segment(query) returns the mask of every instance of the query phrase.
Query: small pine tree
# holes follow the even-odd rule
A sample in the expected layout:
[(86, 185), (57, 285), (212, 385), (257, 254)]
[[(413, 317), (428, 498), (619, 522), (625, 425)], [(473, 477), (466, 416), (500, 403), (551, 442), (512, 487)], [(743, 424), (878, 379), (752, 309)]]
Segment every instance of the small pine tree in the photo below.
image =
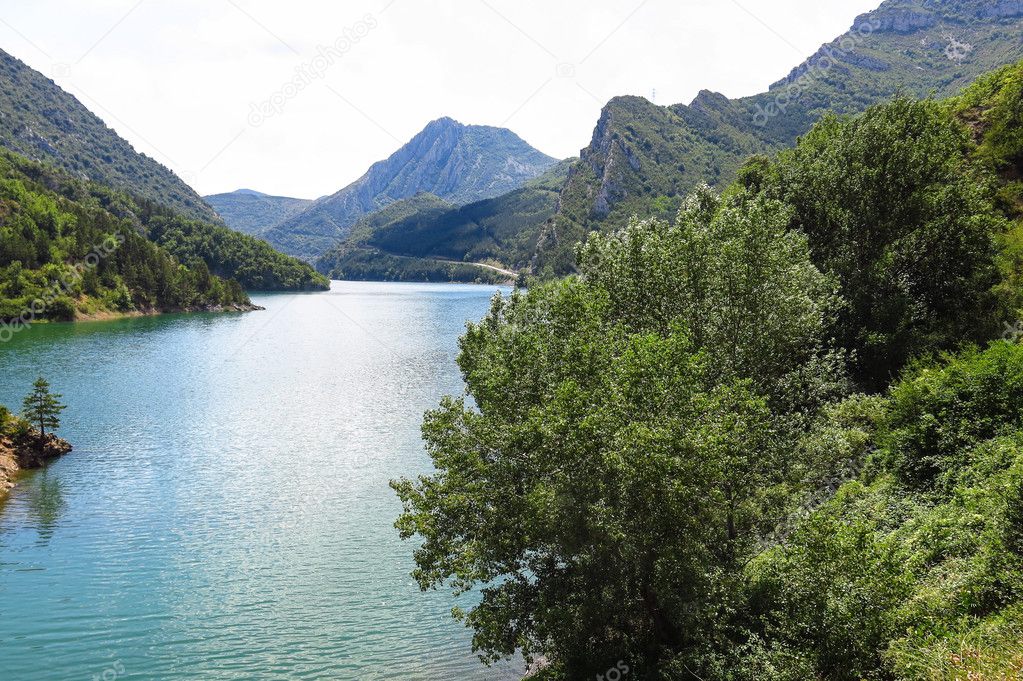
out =
[(60, 394), (50, 393), (49, 384), (44, 378), (40, 377), (33, 384), (34, 389), (24, 400), (24, 418), (39, 429), (40, 437), (40, 446), (44, 443), (47, 427), (52, 431), (60, 427), (59, 413), (67, 407), (59, 402)]

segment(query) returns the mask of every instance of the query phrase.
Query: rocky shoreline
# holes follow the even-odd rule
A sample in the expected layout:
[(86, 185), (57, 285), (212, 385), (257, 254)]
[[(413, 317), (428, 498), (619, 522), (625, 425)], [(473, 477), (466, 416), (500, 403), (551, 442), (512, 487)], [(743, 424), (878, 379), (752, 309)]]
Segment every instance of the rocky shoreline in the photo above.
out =
[(0, 499), (6, 496), (7, 492), (14, 486), (18, 474), (22, 471), (40, 468), (59, 457), (72, 451), (71, 443), (51, 434), (46, 435), (41, 447), (37, 431), (31, 431), (22, 437), (0, 437)]
[(243, 304), (233, 303), (226, 305), (209, 305), (172, 309), (155, 309), (134, 310), (127, 312), (119, 312), (106, 310), (90, 313), (77, 313), (74, 322), (93, 321), (106, 321), (180, 313), (198, 313), (202, 312), (211, 313), (240, 312), (263, 311), (264, 307), (249, 303)]

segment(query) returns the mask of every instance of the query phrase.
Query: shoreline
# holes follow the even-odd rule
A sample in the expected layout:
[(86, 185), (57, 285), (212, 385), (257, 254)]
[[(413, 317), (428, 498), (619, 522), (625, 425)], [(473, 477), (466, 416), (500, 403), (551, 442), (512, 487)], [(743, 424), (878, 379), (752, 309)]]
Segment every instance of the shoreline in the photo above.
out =
[(46, 321), (46, 323), (70, 323), (110, 321), (135, 318), (152, 317), (168, 314), (219, 313), (265, 311), (264, 307), (250, 303), (245, 305), (240, 304), (220, 305), (192, 307), (180, 309), (156, 310), (133, 310), (124, 312), (109, 310), (104, 310), (88, 313), (76, 313), (75, 319), (67, 322), (58, 322)]
[(41, 451), (37, 448), (38, 440), (37, 431), (33, 430), (21, 440), (8, 437), (0, 437), (0, 503), (4, 502), (22, 474), (27, 471), (39, 469), (73, 450), (72, 446), (68, 441), (51, 434), (45, 435), (45, 442)]

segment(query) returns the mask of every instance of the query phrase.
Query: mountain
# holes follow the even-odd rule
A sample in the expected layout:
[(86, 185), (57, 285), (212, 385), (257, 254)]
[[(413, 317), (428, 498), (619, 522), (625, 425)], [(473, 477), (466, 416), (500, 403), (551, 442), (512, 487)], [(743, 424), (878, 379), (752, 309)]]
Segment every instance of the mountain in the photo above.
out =
[(427, 192), (451, 203), (462, 204), (498, 196), (520, 187), (527, 181), (540, 175), (555, 164), (556, 160), (534, 149), (510, 130), (488, 126), (464, 125), (449, 118), (441, 118), (430, 123), (409, 142), (385, 160), (375, 163), (361, 178), (334, 194), (318, 199), (304, 210), (264, 233), (264, 238), (285, 252), (304, 257), (317, 257), (338, 242), (361, 217), (393, 202)]
[(296, 215), (311, 204), (313, 200), (268, 195), (250, 189), (240, 189), (233, 192), (211, 195), (203, 197), (209, 205), (213, 207), (229, 227), (237, 231), (256, 236), (260, 236), (276, 225)]
[(193, 190), (170, 170), (151, 158), (135, 151), (131, 145), (71, 95), (64, 91), (52, 81), (0, 49), (0, 145), (25, 157), (51, 164), (84, 179), (88, 179), (165, 205), (188, 217), (219, 223), (217, 215)]
[(329, 282), (305, 263), (278, 252), (262, 240), (227, 229), (213, 209), (171, 171), (134, 149), (72, 96), (39, 73), (0, 50), (0, 146), (11, 151), (8, 160), (47, 189), (63, 196), (66, 200), (94, 202), (114, 218), (130, 222), (137, 233), (177, 261), (195, 267), (200, 259), (209, 273), (236, 281), (248, 290), (305, 290), (329, 288)]
[(640, 97), (615, 97), (604, 107), (591, 140), (572, 169), (561, 196), (556, 216), (546, 224), (538, 243), (534, 270), (548, 276), (566, 273), (574, 267), (573, 246), (591, 230), (614, 228), (625, 224), (631, 215), (649, 216), (678, 205), (683, 195), (702, 181), (720, 188), (728, 183), (745, 157), (790, 146), (825, 112), (855, 113), (902, 92), (918, 96), (954, 94), (982, 74), (1023, 57), (1023, 3), (1018, 0), (887, 0), (876, 10), (856, 18), (850, 31), (831, 42), (761, 94), (735, 100), (704, 90), (688, 105), (657, 106)]
[(323, 255), (317, 263), (317, 269), (333, 278), (381, 280), (505, 281), (512, 277), (512, 271), (528, 268), (540, 227), (554, 214), (560, 190), (567, 176), (570, 160), (558, 163), (541, 176), (506, 194), (460, 206), (454, 206), (430, 194), (423, 194), (396, 202), (361, 219), (343, 242)]

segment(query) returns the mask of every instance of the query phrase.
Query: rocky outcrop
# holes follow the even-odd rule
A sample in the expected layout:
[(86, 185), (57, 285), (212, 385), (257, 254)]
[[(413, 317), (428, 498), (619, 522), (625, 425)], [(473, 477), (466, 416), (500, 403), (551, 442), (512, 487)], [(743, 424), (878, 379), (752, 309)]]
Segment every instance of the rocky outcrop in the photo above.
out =
[(1023, 0), (888, 0), (876, 10), (858, 17), (853, 28), (854, 32), (868, 26), (873, 30), (884, 32), (888, 31), (905, 34), (949, 22), (959, 23), (973, 19), (984, 20), (999, 19), (1023, 16)]
[(939, 17), (930, 11), (909, 7), (888, 7), (882, 6), (879, 10), (858, 18), (854, 25), (854, 30), (862, 30), (866, 27), (871, 26), (873, 30), (883, 32), (909, 33), (921, 29), (930, 28), (938, 23)]
[(996, 2), (985, 2), (978, 12), (978, 18), (1005, 18), (1023, 16), (1023, 0), (1001, 0)]
[(594, 201), (593, 210), (595, 214), (602, 217), (608, 214), (614, 202), (623, 197), (625, 193), (616, 178), (616, 157), (625, 152), (621, 140), (615, 135), (612, 120), (614, 106), (608, 105), (603, 110), (594, 132), (591, 145), (581, 153), (582, 160), (589, 164), (595, 176), (600, 177), (600, 186)]
[(30, 430), (26, 435), (7, 437), (0, 437), (0, 497), (4, 496), (14, 484), (16, 477), (20, 471), (40, 468), (59, 457), (72, 451), (72, 446), (65, 440), (50, 434), (40, 439), (38, 431)]
[(541, 231), (533, 261), (536, 267), (549, 266), (557, 274), (573, 271), (572, 247), (593, 231), (623, 227), (631, 216), (664, 215), (663, 205), (674, 203), (701, 182), (720, 188), (730, 183), (744, 160), (754, 154), (769, 153), (791, 145), (813, 125), (824, 111), (853, 115), (871, 104), (886, 101), (899, 92), (919, 97), (952, 95), (970, 80), (994, 68), (1023, 57), (1023, 48), (1018, 40), (1023, 16), (1023, 0), (885, 0), (878, 9), (857, 18), (852, 29), (824, 46), (763, 93), (734, 100), (708, 90), (701, 91), (689, 105), (658, 106), (639, 97), (615, 97), (604, 107), (590, 142), (565, 183), (554, 220)]

